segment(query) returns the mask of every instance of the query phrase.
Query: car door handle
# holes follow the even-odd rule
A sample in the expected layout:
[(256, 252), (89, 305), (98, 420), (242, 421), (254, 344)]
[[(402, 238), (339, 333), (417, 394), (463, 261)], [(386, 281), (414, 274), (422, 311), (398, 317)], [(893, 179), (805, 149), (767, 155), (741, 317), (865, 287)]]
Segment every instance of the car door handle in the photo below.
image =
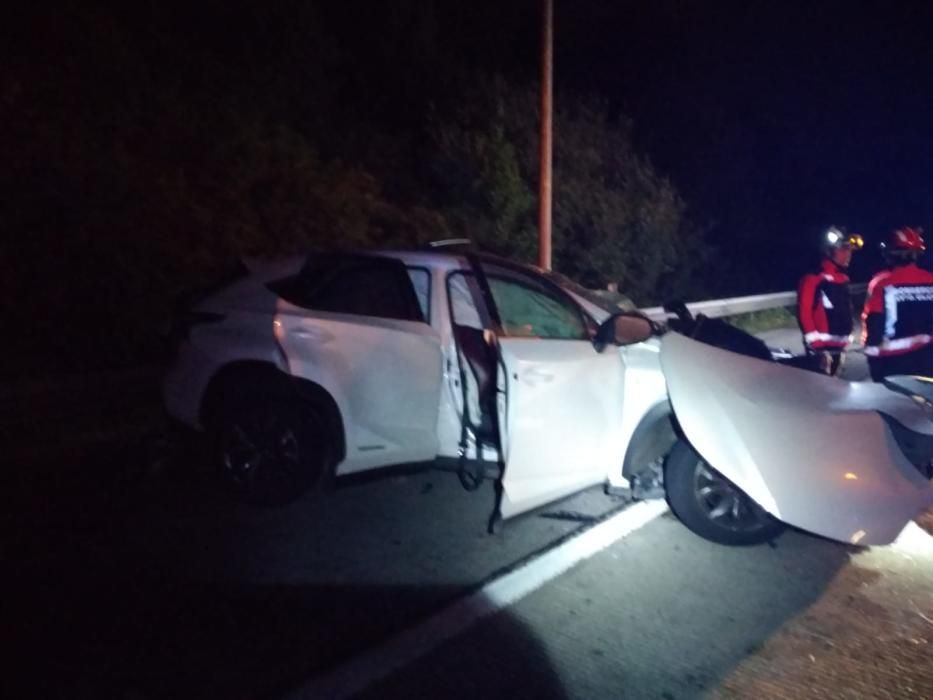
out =
[(521, 377), (526, 383), (534, 385), (534, 384), (550, 382), (554, 379), (554, 374), (538, 367), (533, 367), (522, 372)]

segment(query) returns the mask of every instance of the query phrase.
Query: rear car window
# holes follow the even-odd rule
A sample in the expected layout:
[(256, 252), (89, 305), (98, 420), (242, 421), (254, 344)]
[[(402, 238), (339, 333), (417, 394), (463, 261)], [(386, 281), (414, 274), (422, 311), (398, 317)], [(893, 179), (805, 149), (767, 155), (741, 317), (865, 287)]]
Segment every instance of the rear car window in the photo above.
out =
[(471, 273), (455, 272), (448, 275), (448, 296), (451, 318), (456, 325), (482, 330), (490, 325), (488, 319), (485, 324), (480, 312), (481, 304), (481, 293), (475, 278)]
[(407, 268), (402, 262), (394, 259), (358, 254), (314, 255), (296, 276), (270, 283), (269, 288), (288, 302), (309, 310), (333, 313), (376, 317), (401, 320), (426, 322), (426, 307), (420, 303)]
[(407, 271), (415, 293), (424, 320), (429, 322), (430, 318), (430, 302), (431, 282), (430, 273), (428, 269), (420, 267), (408, 267)]

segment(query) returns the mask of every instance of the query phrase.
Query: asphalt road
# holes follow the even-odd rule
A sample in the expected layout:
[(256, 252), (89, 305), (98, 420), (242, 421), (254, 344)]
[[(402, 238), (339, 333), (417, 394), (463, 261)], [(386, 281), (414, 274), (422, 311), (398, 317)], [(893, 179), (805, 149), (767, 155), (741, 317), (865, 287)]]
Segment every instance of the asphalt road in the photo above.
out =
[[(95, 484), (73, 484), (73, 498), (37, 499), (30, 508), (5, 510), (2, 543), (7, 570), (4, 625), (15, 642), (11, 672), (0, 679), (2, 697), (274, 697), (446, 605), (483, 582), (625, 502), (596, 490), (581, 494), (540, 515), (517, 520), (498, 535), (487, 535), (486, 524), (494, 499), (491, 487), (470, 494), (462, 490), (454, 474), (431, 472), (342, 485), (332, 492), (310, 496), (286, 508), (259, 509), (234, 503), (205, 480), (176, 474), (142, 484), (112, 479)], [(99, 460), (123, 460), (126, 454), (100, 454)]]
[[(627, 504), (595, 489), (508, 524), (498, 536), (484, 533), (492, 490), (467, 494), (449, 473), (420, 473), (344, 487), (283, 509), (259, 510), (234, 504), (199, 482), (168, 480), (152, 491), (126, 493), (46, 520), (46, 528), (6, 538), (9, 567), (4, 620), (16, 643), (4, 679), (3, 697), (272, 698), (292, 692), (441, 611), (482, 585)], [(792, 531), (770, 546), (735, 549), (708, 544), (665, 515), (386, 678), (376, 674), (364, 697), (607, 698), (774, 697), (933, 698), (933, 538), (922, 532), (913, 549), (857, 550)]]
[(774, 548), (728, 549), (697, 540), (670, 517), (663, 517), (514, 605), (372, 686), (359, 697), (377, 699), (421, 697), (474, 698), (696, 698), (880, 698), (929, 700), (933, 695), (933, 540), (927, 537), (925, 553), (890, 549), (861, 552), (794, 532), (782, 538)]

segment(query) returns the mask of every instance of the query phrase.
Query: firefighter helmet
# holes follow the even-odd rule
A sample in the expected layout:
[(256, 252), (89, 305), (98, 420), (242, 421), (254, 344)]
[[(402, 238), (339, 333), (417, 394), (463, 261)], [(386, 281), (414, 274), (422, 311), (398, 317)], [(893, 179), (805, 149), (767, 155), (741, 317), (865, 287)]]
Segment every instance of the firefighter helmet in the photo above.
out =
[(915, 257), (923, 253), (926, 249), (924, 240), (921, 234), (923, 229), (917, 227), (905, 227), (894, 230), (891, 234), (888, 241), (881, 244), (882, 251), (890, 255), (897, 255)]
[(830, 258), (834, 252), (839, 249), (844, 249), (857, 250), (862, 248), (864, 243), (862, 236), (858, 234), (847, 234), (843, 229), (833, 226), (824, 233), (822, 244), (823, 253)]

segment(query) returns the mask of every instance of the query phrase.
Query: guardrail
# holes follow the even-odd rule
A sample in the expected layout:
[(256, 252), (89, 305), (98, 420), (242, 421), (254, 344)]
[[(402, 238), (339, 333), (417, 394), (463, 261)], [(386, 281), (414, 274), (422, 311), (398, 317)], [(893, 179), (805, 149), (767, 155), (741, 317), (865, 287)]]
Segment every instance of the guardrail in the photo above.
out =
[[(795, 306), (797, 302), (797, 291), (782, 292), (686, 303), (687, 308), (695, 315), (702, 313), (708, 317), (717, 317), (730, 316), (775, 308)], [(663, 320), (671, 315), (661, 307), (640, 308), (641, 312), (656, 321)], [(850, 285), (850, 291), (853, 296), (864, 294), (867, 288), (867, 284)]]

